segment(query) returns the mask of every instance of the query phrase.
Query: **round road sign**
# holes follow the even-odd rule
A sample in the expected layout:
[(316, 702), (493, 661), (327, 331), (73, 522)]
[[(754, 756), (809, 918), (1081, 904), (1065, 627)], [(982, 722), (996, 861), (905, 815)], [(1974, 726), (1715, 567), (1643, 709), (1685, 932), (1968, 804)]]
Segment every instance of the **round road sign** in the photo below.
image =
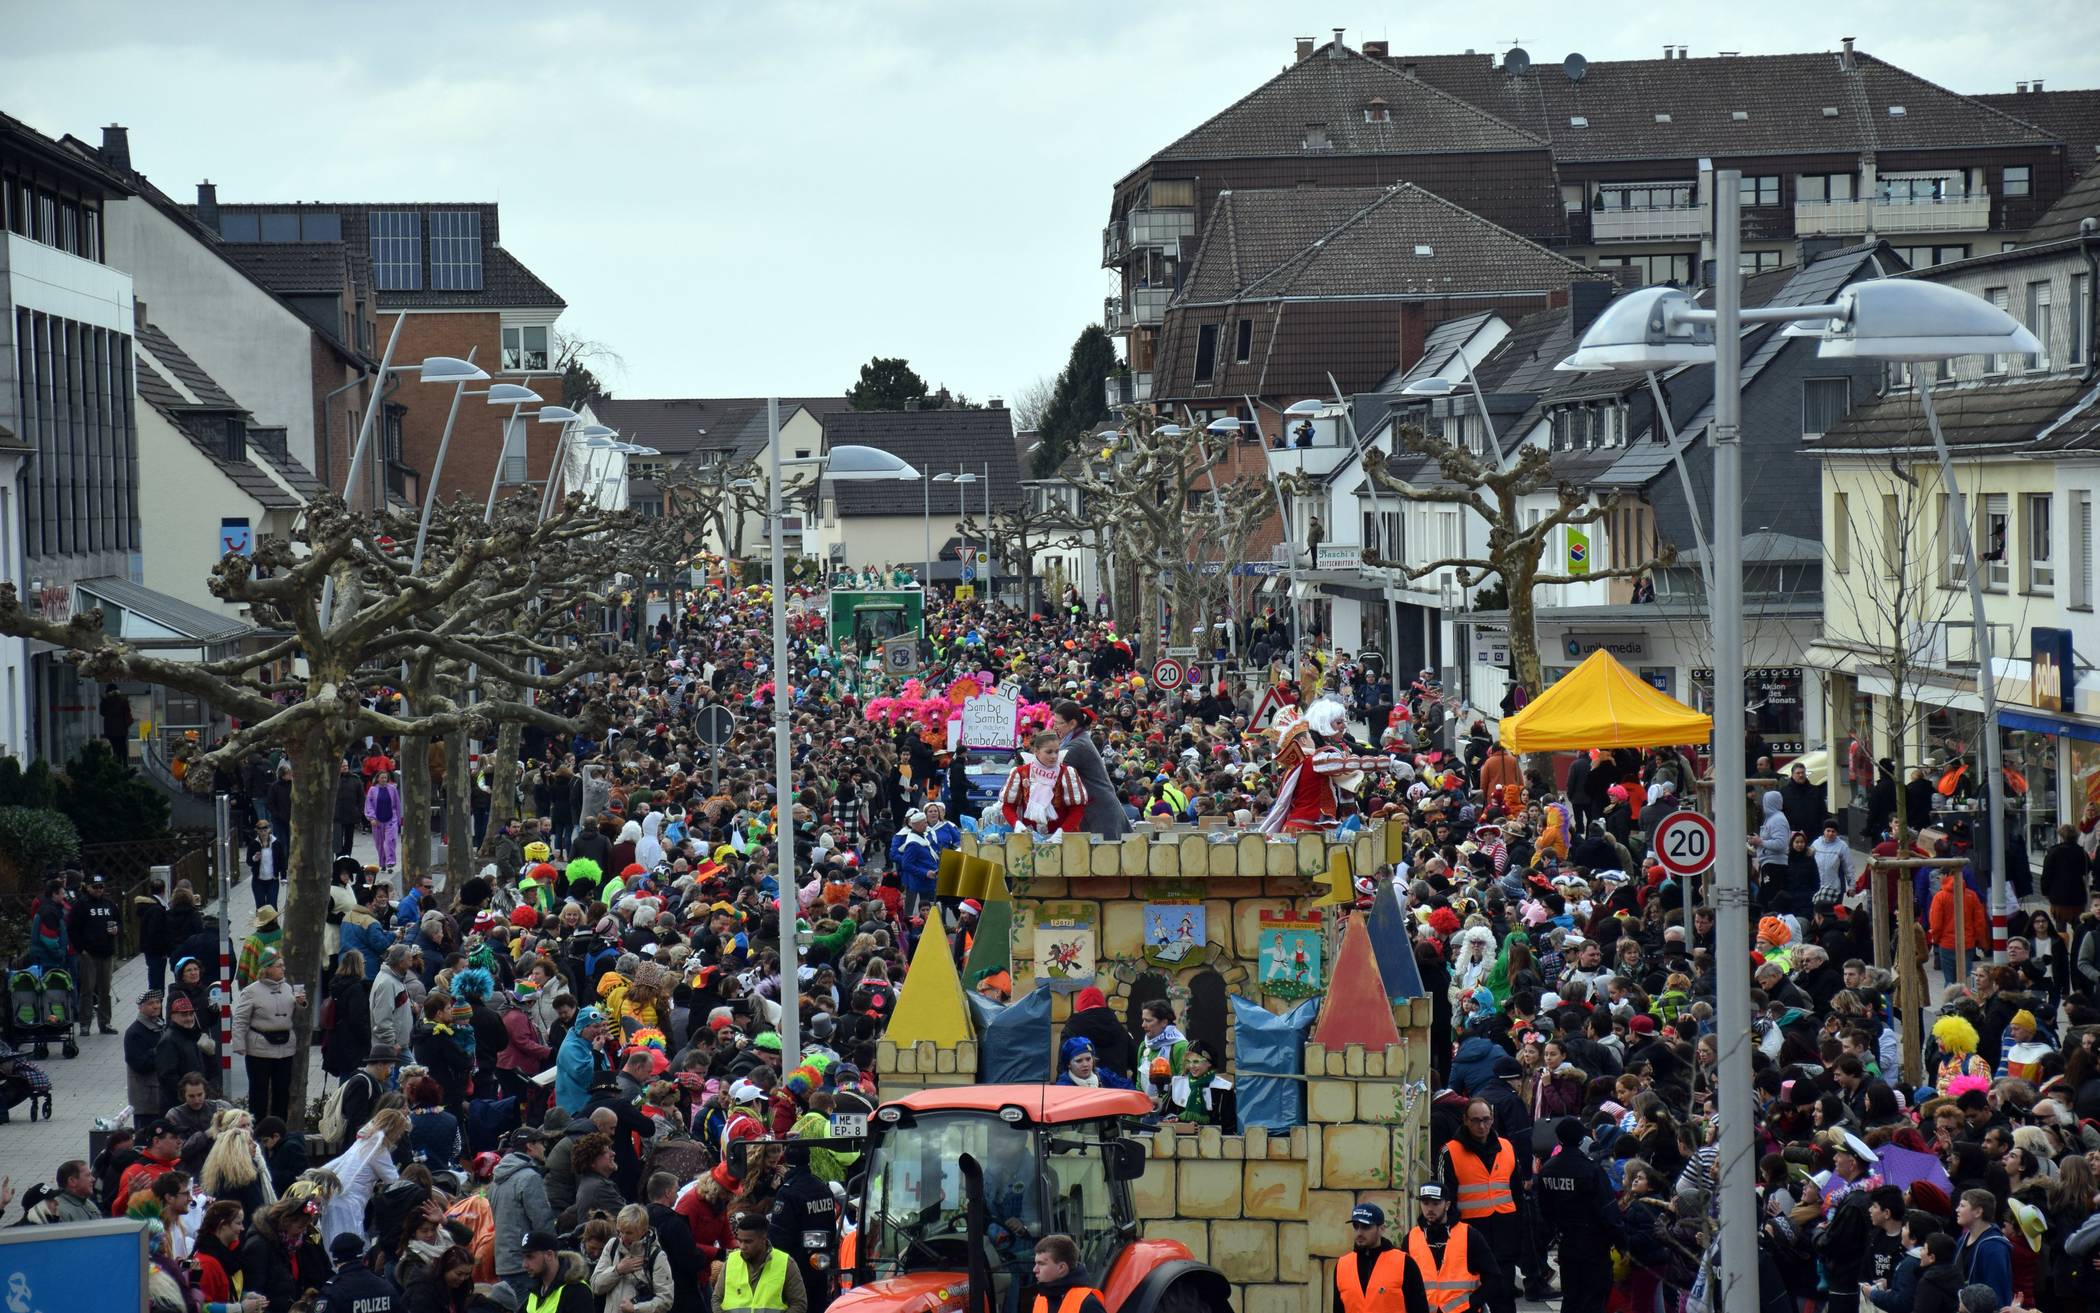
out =
[(1152, 669), (1152, 679), (1155, 686), (1166, 691), (1180, 688), (1186, 679), (1186, 668), (1177, 660), (1170, 657), (1163, 657), (1156, 662)]
[(719, 704), (711, 704), (700, 708), (696, 718), (696, 731), (701, 740), (711, 747), (719, 748), (727, 744), (735, 732), (736, 720), (728, 708)]
[(1655, 838), (1655, 856), (1665, 870), (1675, 875), (1686, 877), (1702, 874), (1713, 865), (1717, 850), (1717, 834), (1713, 822), (1705, 816), (1689, 811), (1678, 811), (1665, 818), (1658, 828)]

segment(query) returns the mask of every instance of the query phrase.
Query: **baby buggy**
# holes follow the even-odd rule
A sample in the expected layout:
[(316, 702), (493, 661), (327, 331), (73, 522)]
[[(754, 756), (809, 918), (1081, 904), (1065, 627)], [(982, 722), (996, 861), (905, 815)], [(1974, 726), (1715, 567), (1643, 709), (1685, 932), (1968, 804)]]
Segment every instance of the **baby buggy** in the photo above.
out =
[(41, 1068), (18, 1053), (4, 1041), (0, 1041), (0, 1124), (10, 1119), (11, 1110), (17, 1105), (26, 1101), (31, 1122), (52, 1116), (51, 1085), (48, 1076)]
[(36, 1059), (48, 1058), (50, 1042), (59, 1041), (64, 1057), (72, 1059), (79, 1051), (76, 1033), (77, 1012), (73, 976), (63, 968), (30, 965), (9, 972), (6, 1029), (7, 1039), (18, 1048), (30, 1050)]

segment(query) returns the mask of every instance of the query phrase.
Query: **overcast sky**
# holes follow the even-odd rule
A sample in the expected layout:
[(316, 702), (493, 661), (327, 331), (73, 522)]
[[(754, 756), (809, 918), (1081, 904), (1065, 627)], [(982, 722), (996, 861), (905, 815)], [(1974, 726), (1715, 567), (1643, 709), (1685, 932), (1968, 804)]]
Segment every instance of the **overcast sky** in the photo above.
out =
[(606, 381), (623, 396), (814, 394), (843, 391), (870, 355), (905, 355), (924, 376), (982, 400), (1055, 372), (1108, 289), (1098, 246), (1113, 183), (1161, 146), (1278, 71), (1299, 33), (1389, 40), (1396, 52), (1500, 51), (1519, 39), (1536, 60), (1654, 57), (1665, 43), (1756, 53), (1832, 49), (1848, 34), (1865, 50), (1960, 92), (2012, 91), (2014, 81), (2041, 78), (2052, 88), (2100, 86), (2100, 28), (2088, 0), (2033, 0), (2014, 9), (1934, 0), (1837, 6), (1801, 1), (1668, 7), (1642, 3), (1410, 6), (1223, 0), (1138, 6), (1108, 0), (802, 3), (511, 3), (490, 7), (436, 3), (0, 3), (0, 108), (49, 134), (97, 140), (100, 124), (127, 124), (136, 167), (182, 199), (208, 176), (224, 201), (500, 201), (504, 244), (567, 299), (562, 328), (616, 347), (626, 361)]

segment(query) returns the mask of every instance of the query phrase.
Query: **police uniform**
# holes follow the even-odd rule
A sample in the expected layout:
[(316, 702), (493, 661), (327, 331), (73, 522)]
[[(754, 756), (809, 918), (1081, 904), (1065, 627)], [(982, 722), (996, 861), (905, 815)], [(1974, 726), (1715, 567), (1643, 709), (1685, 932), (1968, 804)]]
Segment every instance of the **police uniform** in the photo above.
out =
[(1601, 1313), (1610, 1292), (1612, 1278), (1609, 1254), (1612, 1247), (1625, 1245), (1625, 1226), (1615, 1193), (1604, 1170), (1581, 1151), (1583, 1130), (1576, 1118), (1562, 1118), (1555, 1131), (1561, 1148), (1535, 1174), (1535, 1192), (1542, 1220), (1549, 1236), (1558, 1240), (1562, 1293), (1562, 1313)]
[(321, 1307), (324, 1313), (405, 1313), (407, 1305), (404, 1293), (394, 1281), (360, 1260), (341, 1268), (323, 1292)]
[(806, 1162), (795, 1163), (781, 1184), (768, 1216), (769, 1239), (774, 1248), (789, 1255), (800, 1270), (812, 1313), (825, 1309), (833, 1297), (831, 1275), (838, 1248), (839, 1208), (828, 1184), (811, 1172)]

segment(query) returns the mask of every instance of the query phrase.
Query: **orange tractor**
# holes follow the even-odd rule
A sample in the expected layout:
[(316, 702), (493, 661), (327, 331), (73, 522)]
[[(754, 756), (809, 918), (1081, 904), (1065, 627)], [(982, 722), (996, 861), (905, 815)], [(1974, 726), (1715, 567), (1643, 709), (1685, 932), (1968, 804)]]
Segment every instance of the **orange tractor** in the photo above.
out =
[(880, 1106), (868, 1125), (858, 1230), (842, 1249), (840, 1266), (854, 1284), (831, 1304), (829, 1313), (1015, 1313), (1032, 1278), (1034, 1242), (1043, 1235), (1066, 1233), (1078, 1243), (1088, 1281), (1104, 1293), (1109, 1313), (1230, 1313), (1230, 1285), (1218, 1270), (1196, 1261), (1179, 1242), (1141, 1238), (1129, 1186), (1146, 1171), (1148, 1142), (1127, 1132), (1152, 1104), (1138, 1091), (1007, 1083), (920, 1091)]

